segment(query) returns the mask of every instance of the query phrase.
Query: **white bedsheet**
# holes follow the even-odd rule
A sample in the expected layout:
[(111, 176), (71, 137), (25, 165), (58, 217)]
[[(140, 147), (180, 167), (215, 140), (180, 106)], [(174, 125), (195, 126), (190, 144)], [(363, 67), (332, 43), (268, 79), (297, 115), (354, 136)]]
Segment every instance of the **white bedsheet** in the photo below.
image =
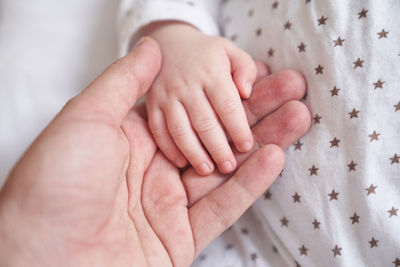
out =
[(9, 171), (23, 152), (60, 109), (68, 99), (80, 91), (108, 65), (117, 57), (117, 43), (116, 20), (118, 0), (70, 0), (66, 1), (56, 0), (0, 0), (0, 186), (2, 185)]

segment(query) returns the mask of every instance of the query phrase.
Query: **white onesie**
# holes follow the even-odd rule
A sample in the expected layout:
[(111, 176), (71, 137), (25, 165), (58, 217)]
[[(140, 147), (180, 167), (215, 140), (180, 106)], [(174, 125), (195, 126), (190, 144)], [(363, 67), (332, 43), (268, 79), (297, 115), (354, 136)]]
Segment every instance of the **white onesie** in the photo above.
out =
[(204, 251), (195, 262), (195, 266), (400, 266), (400, 1), (392, 0), (337, 1), (317, 0), (191, 0), (128, 0), (122, 2), (120, 15), (121, 35), (121, 52), (125, 53), (130, 38), (142, 25), (159, 20), (181, 20), (192, 24), (205, 33), (226, 36), (256, 59), (266, 62), (274, 72), (289, 67), (305, 75), (308, 87), (308, 94), (305, 102), (312, 112), (313, 126), (310, 132), (286, 151), (286, 163), (283, 173), (264, 195), (250, 208), (242, 218)]

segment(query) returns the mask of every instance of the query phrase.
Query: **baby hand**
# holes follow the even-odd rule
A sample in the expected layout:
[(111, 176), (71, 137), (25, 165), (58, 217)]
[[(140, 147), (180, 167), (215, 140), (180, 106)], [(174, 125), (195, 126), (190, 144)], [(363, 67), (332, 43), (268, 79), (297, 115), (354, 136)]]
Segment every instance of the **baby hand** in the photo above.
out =
[(153, 23), (146, 28), (146, 33), (156, 39), (160, 45), (163, 58), (161, 70), (146, 97), (146, 104), (150, 129), (157, 144), (166, 157), (179, 167), (184, 167), (188, 160), (200, 175), (210, 174), (214, 169), (213, 159), (222, 173), (228, 173), (233, 171), (237, 164), (225, 133), (225, 129), (231, 138), (237, 150), (241, 152), (247, 152), (253, 147), (253, 141), (252, 134), (240, 99), (249, 97), (256, 75), (256, 65), (249, 55), (224, 38), (204, 35), (193, 27), (183, 23), (173, 22)]

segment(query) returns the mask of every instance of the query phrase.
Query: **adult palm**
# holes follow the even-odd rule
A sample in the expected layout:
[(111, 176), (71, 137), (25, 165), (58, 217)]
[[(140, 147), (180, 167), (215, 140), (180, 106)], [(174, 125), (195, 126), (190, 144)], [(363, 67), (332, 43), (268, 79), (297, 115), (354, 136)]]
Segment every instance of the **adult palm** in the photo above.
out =
[(308, 130), (310, 119), (307, 109), (299, 102), (288, 100), (301, 98), (304, 93), (304, 82), (298, 74), (288, 71), (269, 76), (258, 83), (251, 98), (244, 103), (249, 120), (254, 125), (253, 129), (256, 145), (252, 152), (237, 157), (241, 167), (231, 178), (215, 173), (207, 177), (199, 177), (191, 168), (181, 173), (159, 152), (148, 130), (143, 109), (130, 110), (137, 98), (145, 93), (159, 69), (161, 56), (157, 44), (150, 39), (143, 39), (128, 56), (117, 61), (79, 95), (70, 101), (30, 147), (14, 168), (0, 194), (0, 266), (188, 266), (205, 246), (231, 225), (272, 182), (282, 169), (284, 159), (280, 146), (285, 148)]

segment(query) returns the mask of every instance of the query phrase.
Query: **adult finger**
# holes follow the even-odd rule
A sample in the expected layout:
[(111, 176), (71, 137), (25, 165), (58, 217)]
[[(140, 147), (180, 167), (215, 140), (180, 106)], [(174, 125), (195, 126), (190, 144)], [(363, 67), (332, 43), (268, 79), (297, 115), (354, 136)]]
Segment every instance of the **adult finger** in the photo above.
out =
[[(306, 106), (298, 101), (290, 101), (258, 123), (252, 130), (254, 136), (255, 144), (250, 152), (244, 154), (235, 152), (235, 156), (239, 167), (254, 151), (267, 144), (275, 144), (284, 149), (297, 140), (307, 132), (311, 124), (311, 116)], [(200, 179), (193, 170), (189, 169), (183, 174), (182, 178), (188, 197), (189, 205), (193, 205), (195, 203), (202, 197), (216, 187), (223, 183), (229, 176), (216, 172), (206, 177)]]
[(283, 104), (291, 100), (299, 100), (303, 98), (306, 91), (306, 82), (301, 74), (292, 70), (283, 70), (267, 76), (258, 80), (254, 87), (251, 95), (249, 99), (242, 101), (248, 121), (251, 126), (255, 125), (257, 122), (271, 112), (275, 110)]
[(283, 167), (284, 161), (284, 156), (281, 148), (275, 145), (268, 145), (261, 148), (251, 156), (229, 180), (206, 195), (189, 209), (189, 219), (191, 223), (195, 247), (195, 256), (197, 257), (202, 250), (213, 240), (237, 220), (254, 201), (269, 187), (279, 174)]
[(146, 37), (140, 40), (128, 55), (116, 61), (109, 67), (85, 89), (82, 93), (71, 100), (66, 107), (68, 110), (72, 105), (74, 108), (69, 109), (81, 114), (94, 113), (98, 117), (104, 118), (114, 125), (119, 126), (124, 118), (140, 96), (141, 96), (147, 91), (158, 72), (161, 64), (161, 53), (158, 44), (150, 38)]
[(255, 82), (256, 83), (261, 79), (265, 77), (270, 74), (270, 70), (267, 65), (260, 61), (256, 60), (255, 59), (255, 63), (257, 70), (257, 74)]

